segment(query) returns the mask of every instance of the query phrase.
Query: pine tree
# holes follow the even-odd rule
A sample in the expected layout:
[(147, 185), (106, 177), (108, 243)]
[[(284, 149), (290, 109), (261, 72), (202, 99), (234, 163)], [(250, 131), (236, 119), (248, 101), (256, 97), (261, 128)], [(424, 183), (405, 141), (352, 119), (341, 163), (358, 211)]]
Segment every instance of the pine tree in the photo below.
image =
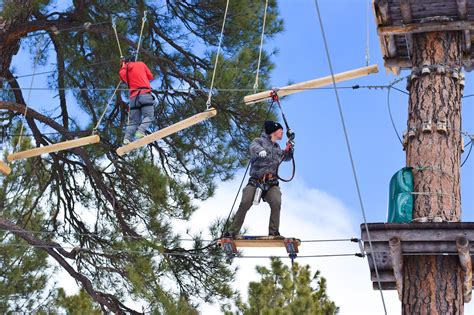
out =
[[(235, 305), (242, 314), (251, 315), (256, 314), (260, 315), (269, 314), (319, 314), (323, 315), (336, 314), (339, 310), (335, 303), (329, 299), (326, 292), (327, 288), (326, 280), (317, 270), (312, 277), (310, 265), (300, 266), (296, 261), (291, 268), (290, 268), (277, 258), (271, 258), (271, 269), (261, 266), (257, 266), (257, 271), (261, 277), (260, 282), (250, 282), (248, 292), (248, 303), (243, 303), (239, 297), (235, 301)], [(223, 308), (228, 315), (232, 314), (228, 306)]]
[[(0, 77), (6, 79), (2, 87), (11, 89), (10, 97), (0, 100), (0, 120), (7, 134), (12, 134), (27, 104), (26, 129), (34, 146), (45, 145), (90, 134), (96, 123), (102, 140), (100, 144), (54, 153), (29, 160), (41, 174), (41, 186), (35, 177), (26, 177), (31, 184), (40, 185), (37, 205), (49, 205), (43, 209), (43, 224), (35, 228), (18, 224), (16, 219), (25, 213), (10, 214), (0, 209), (0, 229), (15, 230), (14, 234), (47, 254), (62, 268), (66, 270), (102, 308), (117, 313), (137, 313), (132, 307), (124, 304), (126, 296), (148, 302), (150, 308), (163, 309), (180, 301), (193, 307), (201, 301), (210, 301), (232, 296), (233, 292), (228, 284), (232, 279), (234, 271), (225, 264), (220, 250), (214, 246), (205, 246), (198, 233), (191, 248), (182, 244), (172, 225), (174, 220), (188, 220), (196, 209), (194, 201), (207, 199), (214, 193), (216, 181), (231, 179), (236, 170), (246, 164), (248, 143), (259, 131), (267, 111), (267, 106), (246, 106), (241, 101), (247, 91), (226, 89), (253, 89), (264, 3), (248, 0), (230, 2), (222, 49), (218, 64), (212, 105), (219, 112), (215, 118), (169, 137), (139, 152), (120, 158), (114, 152), (122, 140), (122, 132), (127, 120), (127, 91), (120, 91), (100, 122), (100, 118), (118, 81), (119, 55), (111, 20), (114, 16), (124, 54), (129, 54), (137, 44), (144, 10), (147, 15), (139, 57), (150, 67), (156, 78), (154, 85), (159, 101), (156, 111), (155, 129), (163, 128), (205, 109), (226, 1), (222, 0), (193, 1), (189, 0), (169, 1), (159, 4), (154, 1), (125, 1), (73, 0), (71, 6), (46, 0), (7, 0), (0, 18)], [(58, 96), (52, 104), (36, 97), (26, 104), (27, 89), (19, 84), (11, 64), (17, 51), (28, 47), (32, 51), (32, 60), (39, 51), (39, 64), (53, 64), (52, 72), (48, 77), (48, 85), (57, 90)], [(282, 22), (278, 17), (277, 1), (270, 1), (267, 18), (266, 33), (268, 39), (282, 29)], [(268, 52), (264, 52), (260, 69), (260, 88), (266, 87), (272, 67)], [(26, 198), (27, 185), (18, 191), (8, 192), (6, 198)], [(223, 222), (218, 221), (210, 229), (214, 238), (220, 235)], [(3, 180), (18, 184), (22, 177), (11, 176)]]

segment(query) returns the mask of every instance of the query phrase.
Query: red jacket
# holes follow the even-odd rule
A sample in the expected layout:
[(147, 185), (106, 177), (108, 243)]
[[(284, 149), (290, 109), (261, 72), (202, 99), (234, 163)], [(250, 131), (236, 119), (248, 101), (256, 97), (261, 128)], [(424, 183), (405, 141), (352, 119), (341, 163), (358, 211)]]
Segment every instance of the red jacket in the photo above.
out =
[[(130, 98), (135, 97), (141, 93), (151, 92), (151, 87), (149, 81), (153, 79), (153, 75), (145, 63), (139, 61), (137, 62), (132, 62), (124, 63), (121, 68), (119, 73), (121, 80), (128, 84), (130, 91)], [(149, 88), (147, 89), (140, 90), (140, 88)], [(128, 71), (128, 81), (127, 78), (127, 69)]]

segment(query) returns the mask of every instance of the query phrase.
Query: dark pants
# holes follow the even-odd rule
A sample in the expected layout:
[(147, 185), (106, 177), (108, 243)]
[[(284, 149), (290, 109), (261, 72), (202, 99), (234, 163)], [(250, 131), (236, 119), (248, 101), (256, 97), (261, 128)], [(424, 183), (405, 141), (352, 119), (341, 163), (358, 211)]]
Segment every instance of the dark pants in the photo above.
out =
[[(281, 191), (279, 186), (271, 186), (268, 190), (264, 196), (266, 202), (270, 205), (271, 211), (269, 223), (269, 234), (274, 234), (279, 232), (280, 215), (281, 205)], [(239, 232), (244, 222), (247, 211), (251, 208), (256, 188), (254, 185), (248, 184), (243, 190), (242, 199), (237, 212), (236, 212), (233, 223), (229, 231), (231, 233), (236, 236)]]
[(154, 100), (152, 95), (149, 93), (144, 93), (135, 98), (130, 99), (130, 120), (129, 124), (126, 128), (125, 139), (132, 140), (136, 131), (137, 131), (144, 135), (152, 123), (154, 119), (154, 108), (153, 104)]

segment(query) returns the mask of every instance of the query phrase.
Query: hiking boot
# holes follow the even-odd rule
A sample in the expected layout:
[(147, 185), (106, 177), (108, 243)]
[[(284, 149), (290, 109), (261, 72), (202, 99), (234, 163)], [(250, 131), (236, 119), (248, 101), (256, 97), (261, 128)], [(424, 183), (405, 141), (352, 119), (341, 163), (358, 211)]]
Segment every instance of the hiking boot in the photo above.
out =
[(135, 133), (135, 137), (137, 140), (144, 137), (146, 135), (142, 133), (138, 131), (138, 132)]
[(269, 237), (271, 237), (273, 239), (278, 239), (276, 240), (284, 239), (284, 237), (279, 234), (281, 233), (277, 232), (271, 232), (270, 234), (269, 232)]
[(229, 238), (234, 239), (235, 236), (232, 232), (226, 231), (223, 235), (222, 237), (225, 238)]

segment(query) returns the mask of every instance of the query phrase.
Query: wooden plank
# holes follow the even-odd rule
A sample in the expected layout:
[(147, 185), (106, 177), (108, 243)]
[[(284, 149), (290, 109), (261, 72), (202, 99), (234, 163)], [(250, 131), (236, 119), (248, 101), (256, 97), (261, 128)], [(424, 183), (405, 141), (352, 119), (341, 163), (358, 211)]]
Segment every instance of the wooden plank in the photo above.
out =
[(415, 23), (403, 25), (382, 26), (378, 28), (378, 35), (394, 35), (409, 34), (429, 32), (439, 32), (469, 30), (474, 30), (474, 22), (466, 21), (438, 21), (436, 22), (419, 23)]
[[(402, 18), (403, 24), (410, 24), (413, 22), (411, 9), (410, 0), (400, 0), (400, 9), (402, 14)], [(406, 42), (408, 54), (408, 56), (412, 56), (413, 46), (413, 35), (411, 34), (406, 34)]]
[(465, 49), (465, 53), (469, 56), (470, 56), (471, 50), (471, 39), (470, 30), (466, 30), (464, 31)]
[(53, 152), (57, 152), (74, 148), (91, 144), (97, 143), (100, 141), (100, 137), (97, 135), (93, 135), (87, 137), (71, 140), (32, 149), (11, 154), (7, 156), (8, 161), (23, 159)]
[(461, 20), (465, 20), (467, 17), (467, 0), (456, 0), (458, 16)]
[[(401, 245), (403, 253), (414, 254), (421, 253), (425, 253), (442, 254), (447, 253), (452, 254), (457, 253), (455, 242), (455, 240), (438, 242), (439, 241), (411, 241), (407, 240), (402, 242), (402, 245)], [(374, 253), (384, 253), (390, 250), (387, 242), (376, 242), (372, 241), (372, 248)], [(370, 247), (368, 242), (364, 242), (364, 249), (366, 252), (370, 252)]]
[[(396, 283), (394, 282), (381, 282), (382, 290), (396, 290)], [(377, 282), (373, 282), (373, 289), (378, 291), (379, 289), (378, 283)]]
[(412, 66), (411, 62), (409, 59), (403, 58), (399, 58), (396, 57), (392, 58), (384, 58), (384, 66), (388, 68), (393, 67), (407, 68), (411, 68)]
[(400, 12), (401, 10), (403, 24), (411, 24), (412, 22), (412, 15), (411, 11), (410, 0), (400, 0)]
[(172, 134), (196, 124), (216, 115), (217, 113), (216, 109), (212, 108), (211, 109), (197, 114), (193, 116), (172, 125), (162, 129), (156, 132), (146, 136), (119, 148), (116, 151), (119, 156), (121, 156), (131, 151)]
[[(444, 230), (428, 229), (426, 230), (393, 230), (379, 231), (369, 230), (370, 232), (371, 240), (374, 242), (381, 242), (379, 241), (388, 242), (389, 238), (395, 237), (399, 237), (403, 242), (407, 241), (418, 242), (425, 242), (430, 241), (434, 242), (449, 241), (453, 242), (459, 237), (464, 236), (469, 240), (474, 241), (474, 230)], [(362, 233), (362, 241), (368, 241), (364, 230)]]
[(4, 174), (5, 175), (9, 175), (11, 173), (11, 169), (7, 164), (2, 161), (0, 161), (0, 172)]
[[(395, 282), (395, 277), (393, 271), (394, 270), (378, 270), (379, 278), (381, 282)], [(376, 283), (377, 281), (377, 276), (374, 270), (371, 270), (371, 280)]]
[(470, 253), (470, 246), (469, 241), (465, 238), (462, 237), (457, 239), (456, 244), (457, 249), (459, 256), (460, 265), (464, 275), (463, 284), (463, 289), (464, 303), (470, 302), (472, 294), (472, 263)]
[[(299, 83), (283, 87), (278, 90), (278, 96), (281, 97), (309, 89), (316, 88), (328, 85), (332, 83), (332, 75), (324, 77)], [(334, 76), (335, 81), (338, 82), (346, 81), (348, 80), (357, 78), (378, 72), (378, 65), (372, 65), (370, 66), (356, 69), (336, 74)], [(243, 101), (247, 104), (251, 104), (269, 99), (270, 99), (273, 91), (267, 91), (245, 96)]]
[(391, 24), (390, 9), (388, 0), (379, 0), (377, 4), (379, 15), (380, 13), (380, 19), (382, 23), (382, 25), (387, 26)]
[(403, 287), (403, 259), (400, 239), (398, 237), (394, 237), (389, 240), (390, 253), (392, 261), (393, 273), (396, 281), (396, 285), (400, 301), (402, 301)]

